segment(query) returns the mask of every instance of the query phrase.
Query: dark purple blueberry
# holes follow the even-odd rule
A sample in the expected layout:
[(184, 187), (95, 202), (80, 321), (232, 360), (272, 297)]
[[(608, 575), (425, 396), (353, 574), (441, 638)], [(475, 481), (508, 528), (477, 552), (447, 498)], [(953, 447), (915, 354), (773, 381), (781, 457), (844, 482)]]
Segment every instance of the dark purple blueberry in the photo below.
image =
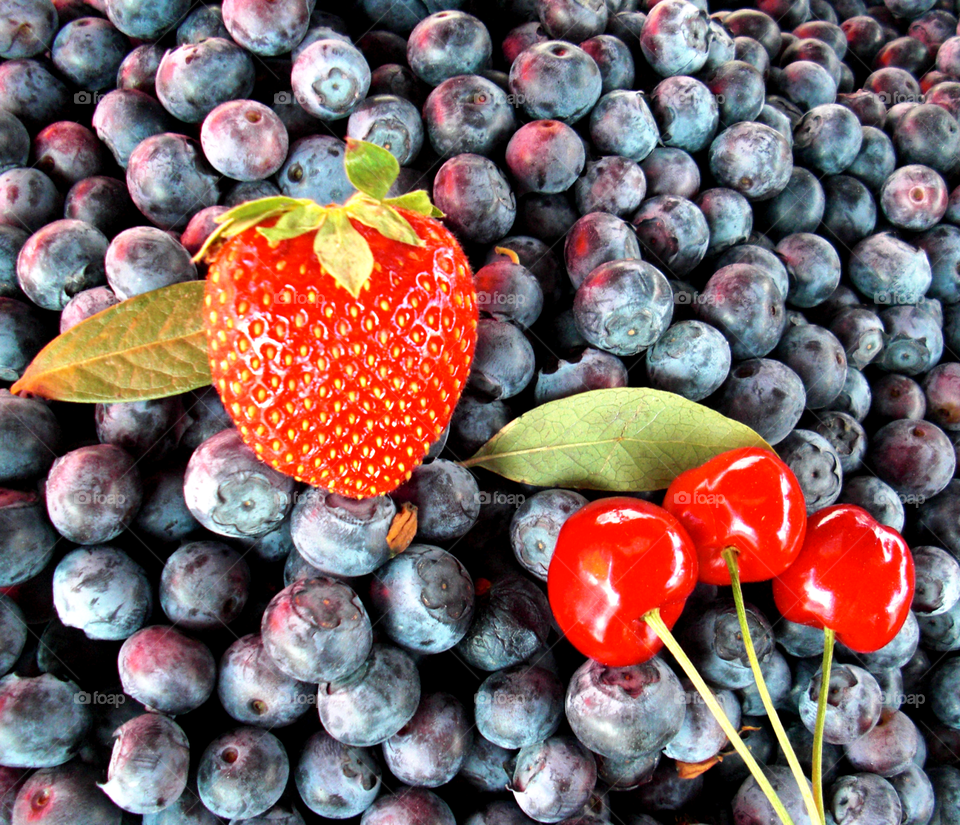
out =
[(36, 304), (44, 309), (61, 310), (74, 295), (83, 290), (105, 283), (104, 258), (108, 243), (106, 237), (95, 227), (80, 221), (64, 219), (51, 222), (33, 234), (20, 251), (17, 262), (17, 278), (23, 292)]
[(73, 682), (59, 679), (49, 674), (32, 677), (23, 677), (11, 674), (0, 679), (0, 764), (13, 768), (45, 768), (64, 764), (77, 753), (91, 725), (92, 717), (89, 706), (77, 700), (78, 688)]
[(790, 281), (787, 302), (796, 307), (805, 308), (817, 306), (828, 298), (840, 283), (841, 265), (839, 255), (831, 243), (823, 237), (802, 231), (783, 238), (776, 247), (776, 253), (786, 267)]
[(275, 530), (287, 515), (292, 504), (294, 481), (260, 462), (251, 448), (244, 444), (236, 430), (226, 429), (208, 438), (193, 453), (188, 464), (184, 481), (184, 492), (187, 506), (200, 523), (212, 532), (231, 537), (258, 537)]
[[(732, 800), (733, 818), (737, 825), (772, 825), (779, 821), (779, 817), (762, 792), (753, 776), (748, 776), (741, 786)], [(793, 821), (806, 821), (807, 815), (797, 782), (787, 766), (763, 766), (762, 770)]]
[(507, 234), (514, 223), (517, 208), (514, 194), (506, 178), (493, 161), (476, 154), (459, 154), (445, 162), (438, 171), (433, 182), (434, 199), (438, 208), (445, 213), (450, 228), (465, 240), (481, 243), (489, 243)]
[(177, 45), (180, 46), (214, 37), (229, 39), (230, 36), (223, 22), (222, 9), (220, 5), (205, 5), (201, 4), (189, 12), (177, 26)]
[(96, 175), (79, 181), (70, 188), (66, 196), (64, 206), (64, 216), (69, 219), (82, 221), (94, 226), (110, 239), (122, 230), (128, 227), (135, 216), (134, 207), (123, 181), (107, 176)]
[(360, 821), (361, 825), (414, 825), (421, 823), (430, 823), (430, 825), (456, 825), (456, 820), (449, 806), (439, 796), (428, 790), (400, 785), (395, 787), (392, 793), (381, 795), (365, 812)]
[(492, 262), (475, 271), (474, 280), (477, 291), (478, 310), (485, 315), (501, 321), (511, 321), (522, 328), (526, 329), (536, 322), (543, 308), (544, 299), (543, 290), (537, 278), (521, 264), (508, 260)]
[(775, 237), (789, 236), (795, 233), (811, 233), (816, 231), (823, 217), (826, 206), (826, 200), (823, 187), (816, 175), (802, 167), (794, 166), (788, 184), (782, 191), (764, 202), (759, 211), (769, 226), (768, 233)]
[(127, 638), (143, 626), (151, 613), (153, 602), (150, 584), (143, 569), (120, 549), (102, 546), (72, 550), (58, 563), (53, 577), (53, 597), (59, 618), (65, 625), (82, 629), (90, 639), (122, 640)]
[(118, 70), (130, 46), (128, 40), (110, 21), (97, 17), (82, 17), (67, 24), (58, 32), (51, 51), (52, 62), (64, 77), (77, 87), (93, 91), (109, 88), (115, 84)]
[(917, 750), (921, 734), (909, 717), (899, 711), (884, 710), (874, 728), (845, 747), (846, 758), (855, 769), (885, 777), (892, 777), (906, 769), (912, 762)]
[(213, 541), (201, 541), (185, 544), (169, 556), (164, 565), (159, 587), (160, 604), (168, 619), (181, 628), (192, 631), (214, 630), (229, 624), (239, 615), (246, 603), (250, 581), (249, 566), (238, 553), (226, 545)]
[(104, 0), (103, 5), (110, 20), (120, 31), (132, 38), (143, 40), (155, 40), (174, 29), (179, 21), (190, 11), (190, 0), (166, 0), (156, 3), (147, 3), (142, 0)]
[(902, 810), (898, 795), (892, 785), (880, 776), (870, 773), (859, 773), (840, 777), (830, 788), (827, 800), (827, 810), (833, 817), (837, 825), (864, 825), (875, 822), (901, 822)]
[(510, 67), (509, 88), (524, 113), (531, 119), (555, 119), (567, 123), (575, 123), (591, 112), (602, 93), (602, 75), (595, 61), (584, 51), (576, 46), (561, 40), (548, 40), (531, 45), (520, 53)]
[(290, 52), (303, 38), (309, 28), (312, 5), (306, 0), (282, 0), (275, 2), (268, 0), (225, 0), (221, 6), (225, 26), (233, 39), (246, 50), (261, 57), (270, 57)]
[(365, 749), (342, 744), (324, 732), (318, 732), (307, 740), (295, 771), (297, 789), (305, 805), (320, 816), (342, 819), (363, 813), (375, 800), (381, 788), (381, 771), (373, 755)]
[(36, 166), (43, 171), (62, 189), (67, 189), (80, 180), (96, 175), (101, 171), (101, 151), (99, 142), (92, 131), (78, 123), (67, 121), (59, 121), (48, 126), (38, 133), (33, 142), (33, 151)]
[(271, 728), (290, 725), (316, 704), (316, 695), (312, 685), (295, 679), (281, 672), (267, 653), (259, 635), (251, 634), (239, 639), (227, 648), (220, 661), (217, 682), (218, 698), (225, 711), (234, 719), (243, 724)]
[(476, 522), (480, 507), (479, 492), (476, 481), (470, 472), (454, 462), (443, 459), (438, 459), (414, 469), (410, 479), (392, 493), (393, 500), (402, 503), (409, 502), (417, 507), (417, 537), (425, 541), (443, 541), (458, 538), (466, 534)]
[(793, 167), (790, 146), (784, 137), (770, 127), (757, 123), (744, 122), (733, 125), (719, 134), (710, 145), (709, 154), (710, 170), (720, 185), (736, 190), (752, 201), (772, 197), (784, 189), (789, 182)]
[(167, 545), (181, 541), (200, 528), (199, 524), (193, 517), (186, 505), (183, 490), (183, 483), (185, 468), (183, 464), (178, 463), (165, 466), (143, 480), (143, 494), (142, 503), (131, 528), (140, 536), (163, 545)]
[(156, 461), (160, 461), (177, 447), (180, 436), (186, 425), (186, 415), (180, 395), (152, 400), (96, 404), (95, 417), (98, 437), (102, 443), (115, 445), (123, 449), (138, 460), (146, 456)]
[(705, 84), (691, 77), (681, 75), (666, 78), (655, 87), (650, 96), (650, 107), (659, 131), (660, 139), (665, 146), (682, 149), (688, 152), (698, 152), (708, 147), (717, 132), (720, 116), (717, 98)]
[(863, 126), (861, 148), (853, 163), (846, 168), (846, 173), (860, 179), (874, 193), (878, 192), (886, 179), (894, 170), (896, 166), (896, 155), (891, 138), (878, 128), (867, 126)]
[(542, 581), (546, 581), (547, 572), (561, 527), (567, 518), (588, 502), (580, 493), (566, 490), (543, 490), (523, 501), (513, 517), (510, 526), (510, 540), (516, 558), (525, 569)]
[(637, 91), (617, 90), (603, 95), (591, 110), (589, 122), (590, 138), (596, 150), (604, 155), (620, 155), (638, 162), (643, 160), (659, 145), (659, 129), (643, 94)]
[[(678, 633), (687, 652), (705, 678), (718, 687), (730, 689), (742, 688), (753, 684), (753, 678), (736, 615), (732, 602), (718, 602), (691, 618)], [(746, 608), (746, 617), (759, 661), (762, 665), (771, 656), (774, 649), (775, 641), (771, 627), (765, 616), (756, 608), (748, 604)]]
[(931, 267), (925, 252), (900, 240), (889, 233), (884, 232), (864, 238), (852, 251), (849, 266), (850, 279), (859, 292), (869, 300), (879, 304), (895, 305), (916, 303), (931, 285), (932, 277)]
[(318, 684), (317, 705), (320, 721), (326, 731), (340, 742), (359, 747), (368, 747), (382, 743), (399, 731), (415, 715), (421, 696), (419, 671), (412, 658), (400, 648), (383, 644), (375, 644), (365, 662), (357, 669), (342, 679)]
[(366, 96), (371, 80), (370, 69), (361, 52), (351, 44), (335, 39), (326, 39), (315, 42), (302, 51), (294, 61), (291, 78), (293, 91), (298, 103), (310, 114), (323, 121), (333, 121), (348, 117), (360, 104)]
[(750, 204), (743, 195), (731, 189), (717, 187), (702, 192), (694, 202), (707, 221), (710, 241), (705, 255), (712, 257), (720, 254), (732, 247), (745, 243), (749, 240), (753, 226), (753, 212)]
[(41, 171), (31, 168), (13, 168), (0, 175), (0, 224), (15, 227), (33, 232), (39, 230), (51, 221), (55, 221), (62, 209), (63, 199), (50, 178)]
[(51, 338), (51, 333), (36, 308), (29, 304), (10, 298), (0, 298), (0, 380), (15, 381), (20, 378), (33, 359)]
[(436, 86), (454, 76), (477, 74), (488, 66), (492, 52), (492, 44), (490, 35), (482, 21), (472, 15), (456, 10), (444, 10), (430, 15), (418, 23), (411, 32), (407, 41), (407, 61), (414, 73), (430, 86)]
[[(66, 85), (48, 69), (44, 63), (30, 59), (6, 60), (0, 67), (0, 107), (21, 120), (32, 131), (57, 120), (69, 102), (70, 94)], [(88, 97), (89, 93), (79, 93)]]
[(644, 57), (657, 74), (664, 77), (695, 73), (701, 69), (706, 61), (709, 49), (708, 20), (706, 13), (693, 4), (678, 0), (663, 0), (649, 12), (640, 37), (640, 44)]
[(923, 770), (915, 764), (910, 764), (903, 771), (888, 779), (895, 789), (900, 800), (902, 811), (901, 821), (902, 825), (920, 825), (931, 820), (935, 803), (933, 788), (929, 778)]
[(464, 75), (447, 79), (430, 92), (423, 107), (423, 120), (427, 135), (435, 152), (443, 157), (467, 153), (489, 156), (507, 141), (516, 129), (516, 114), (505, 93), (491, 81), (477, 75)]
[(386, 496), (360, 500), (349, 499), (317, 489), (312, 488), (298, 496), (291, 515), (290, 532), (294, 544), (304, 559), (317, 569), (331, 576), (360, 576), (374, 571), (390, 558), (391, 550), (387, 542), (387, 535), (396, 512), (394, 502)]
[(592, 271), (602, 264), (627, 259), (639, 259), (641, 255), (636, 235), (628, 223), (613, 215), (602, 212), (593, 212), (582, 217), (573, 225), (567, 234), (564, 246), (564, 254), (567, 272), (573, 286), (578, 289)]
[(670, 326), (648, 352), (646, 357), (647, 373), (653, 387), (682, 395), (694, 401), (700, 401), (713, 393), (723, 384), (729, 373), (731, 361), (730, 347), (723, 335), (715, 328), (700, 321), (681, 321)]
[(174, 121), (155, 98), (143, 91), (132, 89), (116, 89), (100, 98), (93, 116), (92, 125), (101, 141), (105, 144), (120, 167), (126, 168), (133, 150), (146, 138), (168, 132), (173, 126)]
[(807, 111), (794, 129), (794, 151), (799, 163), (823, 174), (834, 175), (842, 172), (854, 162), (860, 150), (862, 141), (862, 127), (855, 114), (847, 107), (833, 103), (812, 108)]
[(566, 716), (576, 737), (593, 751), (603, 756), (618, 759), (634, 758), (661, 750), (671, 741), (681, 728), (685, 716), (686, 704), (683, 687), (671, 669), (657, 656), (636, 666), (613, 668), (588, 659), (570, 679), (565, 702)]
[[(848, 745), (873, 729), (880, 718), (882, 707), (882, 694), (875, 678), (864, 669), (853, 665), (835, 664), (831, 670), (826, 709), (824, 740), (832, 744)], [(810, 679), (808, 685), (800, 696), (799, 713), (808, 730), (813, 730), (820, 691), (821, 676), (819, 669)]]
[(918, 617), (928, 617), (942, 614), (953, 608), (960, 599), (960, 565), (956, 558), (941, 548), (933, 546), (916, 546), (912, 548), (915, 567), (915, 590), (912, 605), (914, 611)]
[(43, 499), (35, 493), (12, 490), (0, 490), (0, 579), (0, 587), (9, 587), (29, 581), (46, 568), (60, 539), (47, 518)]
[(807, 408), (813, 410), (828, 408), (843, 389), (846, 377), (847, 365), (846, 356), (843, 346), (829, 330), (814, 324), (804, 324), (786, 330), (776, 348), (775, 353), (778, 359), (796, 373), (804, 383)]
[(464, 395), (457, 404), (451, 420), (451, 444), (465, 455), (472, 455), (510, 421), (512, 416), (503, 401), (480, 399), (470, 395)]
[(122, 812), (97, 786), (97, 771), (77, 760), (59, 767), (43, 769), (31, 775), (18, 792), (12, 810), (12, 820), (7, 818), (6, 823), (40, 823), (44, 825), (66, 825), (77, 821), (79, 816), (87, 825), (112, 825), (122, 820)]
[(458, 643), (466, 633), (473, 616), (474, 588), (471, 578), (461, 563), (451, 554), (440, 548), (422, 544), (413, 544), (402, 553), (375, 572), (371, 584), (371, 604), (380, 617), (377, 624), (393, 641), (407, 649), (423, 653), (436, 653), (449, 649)]
[(117, 77), (117, 88), (136, 90), (155, 97), (155, 78), (166, 49), (155, 43), (145, 43), (131, 50), (124, 59), (118, 70)]
[(231, 100), (218, 105), (204, 118), (200, 135), (201, 144), (206, 158), (216, 170), (233, 179), (243, 181), (261, 180), (270, 176), (282, 167), (288, 153), (288, 139), (286, 127), (272, 110), (260, 103), (250, 100)]
[(486, 739), (505, 749), (517, 749), (542, 741), (555, 733), (563, 717), (564, 687), (559, 677), (544, 667), (519, 665), (492, 674), (483, 681), (474, 698), (477, 729)]
[(587, 802), (596, 784), (597, 772), (594, 756), (573, 736), (553, 736), (547, 740), (521, 749), (517, 755), (510, 787), (517, 803), (525, 813), (542, 822), (557, 822), (579, 812)]
[(884, 215), (895, 227), (915, 231), (926, 231), (939, 222), (946, 212), (948, 201), (948, 189), (942, 177), (928, 166), (914, 164), (900, 167), (887, 178), (880, 190), (880, 205)]
[(283, 745), (276, 736), (259, 728), (241, 727), (223, 734), (210, 743), (200, 758), (197, 770), (197, 784), (200, 797), (206, 807), (217, 816), (236, 819), (247, 819), (263, 814), (278, 802), (286, 786), (290, 771), (289, 760)]
[(745, 361), (735, 366), (722, 386), (718, 406), (720, 412), (756, 430), (769, 444), (776, 445), (789, 435), (799, 421), (805, 406), (805, 393), (802, 380), (793, 370), (775, 359), (757, 358)]
[(880, 478), (890, 484), (900, 495), (911, 497), (912, 503), (920, 503), (942, 491), (953, 476), (956, 460), (952, 444), (943, 431), (930, 422), (899, 419), (884, 426), (876, 432), (871, 440), (868, 456), (868, 461)]
[(555, 364), (551, 362), (538, 370), (534, 393), (538, 404), (593, 390), (628, 386), (628, 372), (622, 361), (614, 355), (588, 347), (579, 352), (570, 355), (565, 359), (559, 359)]
[(477, 732), (458, 775), (479, 790), (490, 792), (500, 792), (508, 787), (510, 780), (509, 764), (515, 752), (502, 748), (488, 740)]
[(537, 120), (524, 125), (513, 134), (506, 148), (506, 164), (521, 190), (526, 192), (557, 193), (565, 191), (573, 185), (583, 168), (585, 161), (585, 153), (583, 141), (572, 128), (557, 120)]
[[(20, 656), (27, 641), (28, 630), (23, 613), (15, 602), (9, 597), (5, 595), (0, 595), (0, 649), (0, 675), (5, 675), (13, 668)], [(2, 805), (0, 805), (0, 812), (2, 812)]]
[(214, 692), (216, 673), (216, 663), (208, 647), (201, 642), (186, 636), (171, 626), (153, 625), (136, 632), (122, 644), (118, 658), (118, 666), (124, 691), (149, 709), (172, 715), (186, 713), (201, 706)]
[(477, 342), (468, 385), (488, 400), (507, 399), (517, 395), (525, 389), (534, 376), (536, 365), (533, 347), (522, 331), (511, 323), (490, 318), (481, 318), (477, 326)]
[(863, 307), (853, 307), (842, 310), (834, 316), (829, 326), (829, 330), (840, 342), (846, 354), (848, 365), (857, 369), (862, 369), (874, 360), (883, 348), (883, 325), (876, 313)]
[(396, 157), (401, 166), (414, 162), (422, 149), (424, 138), (424, 127), (419, 108), (408, 100), (391, 94), (371, 94), (350, 114), (347, 127), (348, 137), (373, 143), (387, 149)]
[(69, 452), (55, 461), (50, 469), (45, 488), (48, 515), (56, 530), (68, 540), (81, 544), (98, 544), (109, 541), (122, 533), (132, 521), (140, 505), (142, 494), (142, 486), (135, 460), (121, 448), (111, 445), (103, 444), (84, 447)]
[(581, 176), (573, 186), (578, 209), (582, 215), (599, 212), (611, 214), (621, 218), (628, 217), (634, 213), (646, 195), (647, 189), (647, 182), (644, 170), (635, 162), (628, 158), (617, 156), (608, 156), (595, 161), (588, 161)]

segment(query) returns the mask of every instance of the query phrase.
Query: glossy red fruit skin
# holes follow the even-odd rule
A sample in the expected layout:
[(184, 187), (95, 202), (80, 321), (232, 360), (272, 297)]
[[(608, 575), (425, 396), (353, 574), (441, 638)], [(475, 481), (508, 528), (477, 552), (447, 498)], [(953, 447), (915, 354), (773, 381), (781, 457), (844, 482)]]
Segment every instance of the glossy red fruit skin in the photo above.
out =
[(568, 518), (560, 532), (548, 572), (548, 596), (554, 616), (564, 635), (581, 653), (606, 665), (618, 667), (636, 664), (650, 659), (663, 644), (642, 618), (646, 613), (659, 606), (664, 622), (672, 628), (697, 582), (697, 557), (693, 544), (680, 522), (664, 509), (642, 500), (626, 497), (609, 497), (590, 503)]
[(770, 450), (750, 447), (724, 452), (700, 466), (680, 474), (667, 489), (663, 506), (681, 521), (694, 543), (699, 558), (699, 581), (716, 585), (731, 585), (731, 578), (721, 551), (730, 546), (736, 549), (740, 579), (744, 582), (766, 581), (785, 571), (799, 554), (806, 530), (807, 516), (803, 493), (795, 476), (788, 466)]
[(806, 538), (797, 560), (773, 582), (773, 597), (781, 614), (790, 621), (834, 630), (839, 641), (856, 651), (866, 653), (874, 651), (889, 643), (901, 628), (909, 612), (914, 592), (915, 576), (912, 555), (905, 541), (896, 531), (879, 523), (866, 511), (854, 505), (842, 504), (823, 508), (808, 519)]

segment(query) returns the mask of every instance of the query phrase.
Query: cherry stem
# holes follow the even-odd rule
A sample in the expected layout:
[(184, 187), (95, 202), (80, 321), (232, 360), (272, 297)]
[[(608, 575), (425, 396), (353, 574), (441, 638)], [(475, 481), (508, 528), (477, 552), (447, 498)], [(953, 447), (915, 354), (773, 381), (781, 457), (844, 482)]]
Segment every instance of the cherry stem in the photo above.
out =
[(761, 700), (803, 799), (812, 823), (824, 823), (822, 812), (817, 805), (811, 789), (772, 700), (759, 663), (746, 615), (738, 566), (737, 551), (733, 548), (725, 548), (721, 554), (727, 566), (731, 581), (734, 602), (744, 644), (747, 655)]
[(825, 813), (823, 797), (822, 768), (822, 760), (826, 709), (829, 690), (835, 635), (834, 631), (829, 628), (825, 628), (823, 661), (813, 744), (812, 772), (814, 797), (821, 822), (825, 822)]
[(689, 678), (736, 751), (744, 761), (765, 796), (784, 825), (794, 825), (790, 816), (759, 764), (730, 721), (722, 707), (706, 683), (663, 620), (657, 607), (643, 615), (643, 620), (650, 626), (673, 656)]

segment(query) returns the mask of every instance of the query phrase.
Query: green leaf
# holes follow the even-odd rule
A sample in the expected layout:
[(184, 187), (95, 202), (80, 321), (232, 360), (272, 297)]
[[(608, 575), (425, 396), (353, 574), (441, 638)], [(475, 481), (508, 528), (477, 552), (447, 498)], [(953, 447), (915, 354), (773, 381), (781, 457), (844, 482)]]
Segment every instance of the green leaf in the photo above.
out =
[(345, 155), (345, 168), (348, 179), (358, 190), (378, 200), (384, 198), (398, 176), (400, 169), (397, 159), (388, 151), (373, 143), (347, 138), (347, 149)]
[(444, 213), (431, 203), (428, 193), (424, 190), (416, 190), (396, 197), (383, 200), (384, 204), (398, 208), (402, 208), (422, 214), (428, 217), (440, 218), (444, 217)]
[(372, 274), (374, 262), (372, 253), (366, 240), (351, 224), (343, 207), (329, 210), (326, 218), (317, 231), (314, 243), (314, 249), (321, 264), (334, 278), (339, 284), (345, 288), (356, 298)]
[(325, 219), (328, 209), (315, 203), (308, 203), (283, 214), (272, 227), (261, 227), (256, 230), (272, 244), (276, 244), (283, 240), (290, 239), (319, 228)]
[(348, 215), (363, 224), (374, 229), (387, 238), (403, 243), (416, 246), (424, 246), (425, 242), (420, 238), (407, 220), (394, 208), (386, 205), (382, 202), (362, 196), (352, 196), (345, 206)]
[(191, 281), (144, 293), (86, 319), (52, 341), (35, 358), (19, 381), (11, 388), (13, 392), (27, 392), (57, 400), (79, 402), (106, 402), (147, 400), (178, 394), (210, 384), (211, 380), (202, 316), (205, 282)]
[(663, 489), (678, 475), (727, 450), (747, 446), (771, 448), (754, 430), (678, 395), (647, 388), (620, 388), (590, 391), (544, 404), (510, 422), (462, 466), (482, 467), (516, 481), (540, 486), (635, 492)]
[(203, 260), (213, 245), (222, 239), (233, 237), (247, 229), (257, 225), (272, 216), (313, 204), (309, 199), (296, 199), (283, 196), (275, 196), (244, 202), (214, 219), (218, 226), (206, 239), (192, 260), (198, 262)]

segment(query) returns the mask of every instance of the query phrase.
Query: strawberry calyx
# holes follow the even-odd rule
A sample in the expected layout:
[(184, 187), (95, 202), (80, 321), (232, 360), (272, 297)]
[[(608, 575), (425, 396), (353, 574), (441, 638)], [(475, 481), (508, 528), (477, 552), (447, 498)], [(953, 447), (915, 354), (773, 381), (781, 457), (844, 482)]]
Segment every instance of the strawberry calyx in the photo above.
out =
[[(314, 251), (321, 266), (356, 299), (372, 274), (375, 261), (368, 243), (352, 224), (353, 220), (373, 229), (388, 239), (414, 246), (424, 246), (423, 242), (400, 210), (414, 212), (433, 218), (442, 217), (442, 213), (432, 204), (424, 189), (387, 199), (387, 193), (399, 174), (399, 163), (388, 151), (375, 144), (348, 138), (345, 162), (346, 176), (358, 191), (343, 204), (320, 205), (312, 200), (279, 196), (263, 198), (241, 204), (216, 218), (217, 226), (194, 257), (195, 262), (206, 260), (213, 249), (221, 243), (253, 227), (273, 245), (310, 232), (315, 232)], [(261, 225), (274, 217), (275, 221), (270, 227)]]

